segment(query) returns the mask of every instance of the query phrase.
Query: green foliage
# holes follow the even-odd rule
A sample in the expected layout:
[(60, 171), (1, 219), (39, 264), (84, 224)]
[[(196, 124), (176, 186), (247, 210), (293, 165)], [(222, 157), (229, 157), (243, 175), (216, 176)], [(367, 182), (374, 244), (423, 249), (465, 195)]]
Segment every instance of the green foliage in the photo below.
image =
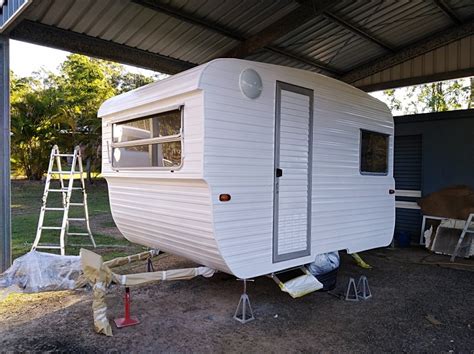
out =
[(12, 73), (11, 84), (12, 150), (12, 165), (17, 174), (26, 175), (28, 179), (41, 179), (46, 169), (51, 148), (54, 144), (58, 144), (62, 151), (71, 151), (77, 145), (81, 145), (83, 156), (93, 168), (98, 169), (100, 164), (101, 121), (97, 117), (97, 112), (101, 104), (107, 99), (115, 95), (151, 82), (154, 79), (143, 75), (126, 72), (122, 65), (71, 53), (62, 64), (58, 74), (47, 72), (36, 73), (32, 76), (19, 78)]
[(397, 89), (392, 89), (383, 91), (383, 99), (393, 112), (400, 112), (404, 114), (410, 114), (430, 112), (438, 112), (462, 109), (470, 108), (474, 108), (474, 77), (469, 80), (465, 79), (452, 80), (437, 82)]
[(388, 90), (384, 90), (383, 93), (386, 97), (388, 102), (387, 103), (391, 110), (400, 110), (401, 108), (401, 101), (395, 97), (395, 89), (386, 89)]
[(57, 90), (45, 83), (45, 79), (39, 73), (32, 77), (18, 78), (12, 75), (11, 96), (11, 107), (12, 157), (13, 169), (20, 170), (30, 179), (41, 179), (45, 166), (44, 162), (48, 160), (50, 146), (54, 144), (58, 136), (57, 132), (60, 128), (59, 117), (59, 98), (57, 94)]

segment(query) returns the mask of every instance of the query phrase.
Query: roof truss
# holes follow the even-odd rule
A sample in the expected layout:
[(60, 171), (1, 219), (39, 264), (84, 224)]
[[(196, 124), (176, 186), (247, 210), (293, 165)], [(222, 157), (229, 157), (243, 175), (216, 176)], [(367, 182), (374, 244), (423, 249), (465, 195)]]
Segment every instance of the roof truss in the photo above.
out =
[(351, 83), (404, 62), (408, 60), (431, 51), (442, 46), (457, 40), (468, 36), (474, 34), (474, 19), (460, 26), (453, 27), (449, 29), (422, 39), (413, 44), (407, 46), (392, 54), (386, 55), (375, 59), (370, 62), (363, 64), (347, 73), (341, 77), (342, 80)]
[(321, 14), (323, 9), (327, 8), (332, 2), (327, 0), (322, 1), (318, 1), (316, 7), (308, 11), (308, 5), (304, 5), (297, 8), (282, 18), (248, 39), (242, 34), (230, 28), (225, 27), (209, 20), (204, 20), (193, 15), (182, 11), (165, 4), (158, 0), (131, 0), (135, 3), (166, 14), (175, 18), (220, 34), (240, 42), (237, 46), (219, 57), (227, 57), (244, 58), (261, 50), (266, 50), (305, 64), (321, 70), (333, 76), (337, 76), (342, 73), (335, 68), (321, 61), (296, 54), (284, 49), (271, 45), (271, 43), (285, 34), (295, 29), (305, 22)]
[(196, 64), (134, 48), (128, 47), (108, 41), (51, 26), (46, 25), (27, 20), (22, 20), (9, 34), (10, 38), (70, 51), (100, 58), (137, 66), (169, 74), (174, 74), (189, 69)]
[(462, 21), (452, 8), (447, 4), (445, 0), (433, 0), (436, 6), (448, 17), (449, 17), (452, 22), (458, 25), (461, 25), (463, 21)]

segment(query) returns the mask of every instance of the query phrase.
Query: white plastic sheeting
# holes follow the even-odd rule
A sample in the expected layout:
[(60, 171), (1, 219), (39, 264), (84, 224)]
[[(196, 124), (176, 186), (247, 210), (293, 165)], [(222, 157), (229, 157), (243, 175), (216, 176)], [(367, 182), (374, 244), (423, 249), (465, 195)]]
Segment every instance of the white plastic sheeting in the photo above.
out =
[(332, 252), (316, 255), (315, 260), (307, 265), (307, 267), (311, 274), (315, 276), (325, 274), (339, 267), (340, 261), (339, 253), (337, 252)]
[(279, 283), (281, 290), (288, 293), (294, 298), (298, 298), (315, 291), (319, 290), (323, 288), (323, 284), (318, 281), (313, 275), (309, 274), (305, 274), (290, 280), (284, 283)]
[(76, 288), (76, 281), (81, 273), (81, 265), (79, 256), (63, 256), (46, 253), (32, 251), (14, 260), (13, 264), (7, 271), (0, 275), (0, 300), (11, 292), (22, 292), (31, 293), (47, 291), (67, 290)]

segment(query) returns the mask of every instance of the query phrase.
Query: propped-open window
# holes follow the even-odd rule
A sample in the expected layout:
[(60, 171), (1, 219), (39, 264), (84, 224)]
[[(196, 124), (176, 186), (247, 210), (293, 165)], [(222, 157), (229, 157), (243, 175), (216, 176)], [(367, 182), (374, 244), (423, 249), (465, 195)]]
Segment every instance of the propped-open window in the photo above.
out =
[(112, 135), (112, 164), (114, 168), (161, 168), (174, 169), (180, 167), (182, 163), (182, 119), (183, 109), (181, 108), (149, 116), (121, 122), (114, 123)]
[(385, 134), (366, 130), (361, 130), (360, 157), (360, 172), (363, 174), (386, 175), (388, 174), (388, 160), (389, 136)]

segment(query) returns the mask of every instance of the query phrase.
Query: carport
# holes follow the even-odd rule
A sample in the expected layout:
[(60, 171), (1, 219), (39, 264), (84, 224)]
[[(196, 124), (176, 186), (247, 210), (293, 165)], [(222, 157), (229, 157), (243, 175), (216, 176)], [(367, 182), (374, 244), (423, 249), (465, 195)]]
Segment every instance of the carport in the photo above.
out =
[(10, 134), (8, 77), (9, 71), (9, 38), (138, 66), (171, 75), (219, 57), (232, 57), (283, 65), (318, 72), (341, 80), (367, 91), (377, 90), (474, 75), (474, 3), (469, 0), (439, 0), (406, 2), (386, 1), (264, 0), (258, 1), (172, 0), (102, 0), (94, 1), (72, 0), (0, 0), (0, 93), (2, 102), (0, 116), (2, 131), (0, 165), (1, 172), (0, 183), (0, 270), (6, 269), (11, 262), (10, 247), (11, 234), (10, 211)]

